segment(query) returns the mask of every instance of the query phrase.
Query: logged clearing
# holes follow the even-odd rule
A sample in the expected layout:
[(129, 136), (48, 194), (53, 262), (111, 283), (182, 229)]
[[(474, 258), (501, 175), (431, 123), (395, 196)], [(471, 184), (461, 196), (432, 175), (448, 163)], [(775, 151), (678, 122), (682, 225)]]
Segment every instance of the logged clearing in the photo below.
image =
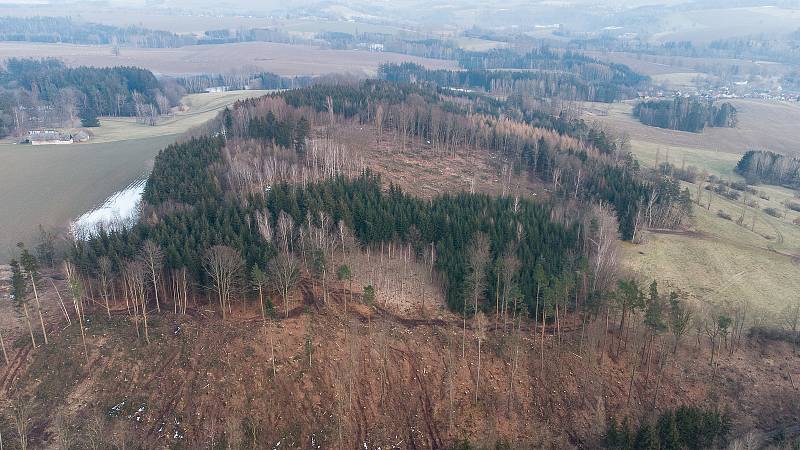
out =
[[(256, 300), (237, 302), (227, 322), (220, 321), (212, 303), (193, 298), (187, 315), (171, 314), (171, 307), (148, 318), (149, 344), (136, 330), (121, 298), (113, 300), (110, 319), (103, 308), (91, 308), (86, 325), (86, 357), (78, 325), (67, 326), (50, 283), (44, 284), (41, 293), (51, 342), (43, 346), (39, 328), (35, 330), (40, 347), (33, 349), (19, 312), (6, 301), (0, 306), (10, 363), (0, 367), (0, 392), (10, 398), (19, 393), (36, 396), (31, 411), (30, 437), (34, 448), (48, 447), (63, 436), (84, 437), (107, 446), (141, 445), (147, 448), (237, 448), (244, 442), (258, 448), (445, 448), (463, 437), (486, 449), (503, 439), (519, 448), (598, 448), (608, 415), (637, 417), (687, 404), (706, 405), (709, 401), (732, 413), (735, 429), (757, 429), (769, 436), (800, 413), (800, 393), (790, 376), (800, 370), (800, 362), (785, 343), (746, 338), (733, 355), (718, 355), (716, 370), (710, 366), (708, 345), (694, 346), (694, 336), (688, 336), (658, 377), (655, 367), (632, 372), (639, 362), (637, 349), (617, 354), (621, 338), (613, 332), (606, 334), (603, 321), (594, 321), (582, 331), (578, 321), (567, 317), (558, 338), (550, 325), (543, 336), (526, 320), (517, 339), (501, 323), (491, 326), (482, 347), (479, 373), (478, 348), (471, 322), (467, 324), (465, 342), (460, 317), (440, 309), (434, 318), (410, 317), (383, 303), (365, 304), (356, 292), (345, 313), (343, 308), (350, 295), (344, 283), (331, 283), (328, 301), (323, 304), (319, 284), (304, 278), (292, 296), (289, 315), (262, 325)], [(9, 423), (0, 426), (3, 436), (14, 436)], [(64, 282), (56, 280), (55, 285), (65, 292)]]
[(92, 142), (83, 144), (34, 146), (14, 144), (7, 140), (0, 143), (0, 202), (4, 210), (0, 218), (0, 260), (4, 260), (12, 254), (16, 243), (21, 241), (30, 243), (37, 234), (38, 224), (48, 227), (65, 227), (69, 221), (96, 206), (112, 194), (147, 174), (151, 168), (153, 159), (158, 152), (188, 130), (202, 124), (217, 114), (219, 110), (239, 99), (263, 94), (264, 91), (234, 91), (223, 93), (189, 95), (182, 101), (190, 108), (154, 126), (142, 125), (129, 118), (101, 118), (101, 127), (91, 130), (96, 135)]
[(119, 56), (112, 55), (109, 47), (84, 45), (17, 43), (1, 42), (0, 47), (0, 60), (12, 57), (54, 57), (64, 60), (69, 66), (134, 66), (144, 68), (163, 75), (180, 75), (198, 73), (222, 73), (247, 67), (286, 76), (307, 75), (320, 75), (332, 73), (360, 73), (375, 74), (380, 64), (410, 61), (435, 69), (450, 69), (456, 67), (454, 61), (430, 59), (391, 53), (350, 50), (327, 50), (311, 46), (258, 42), (217, 45), (199, 45), (165, 49), (123, 48)]

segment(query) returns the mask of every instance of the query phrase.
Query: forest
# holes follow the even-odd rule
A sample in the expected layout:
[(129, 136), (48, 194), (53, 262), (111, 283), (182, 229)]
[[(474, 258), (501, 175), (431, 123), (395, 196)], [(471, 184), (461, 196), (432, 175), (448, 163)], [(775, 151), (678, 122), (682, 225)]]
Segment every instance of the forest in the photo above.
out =
[(309, 86), (315, 82), (319, 81), (320, 77), (304, 76), (287, 77), (268, 72), (255, 72), (244, 71), (219, 74), (188, 75), (177, 78), (176, 82), (185, 89), (187, 93), (201, 93), (210, 88), (223, 86), (229, 90), (260, 89), (270, 90), (281, 89), (292, 89)]
[(763, 183), (786, 186), (792, 188), (800, 188), (800, 159), (794, 158), (769, 151), (755, 150), (749, 150), (741, 157), (736, 166), (735, 171), (739, 174), (746, 178), (747, 182), (751, 184)]
[(110, 45), (155, 48), (179, 47), (196, 43), (197, 39), (193, 36), (176, 34), (171, 32), (156, 30), (152, 30), (135, 26), (129, 26), (124, 28), (108, 25), (78, 21), (68, 17), (37, 17), (0, 17), (0, 41), (50, 43), (63, 43), (87, 45)]
[(528, 51), (524, 51), (517, 49), (495, 49), (484, 52), (463, 52), (458, 59), (460, 66), (465, 69), (516, 69), (563, 72), (575, 74), (583, 80), (598, 82), (603, 82), (622, 87), (627, 88), (627, 94), (635, 93), (635, 89), (648, 81), (648, 77), (644, 76), (621, 64), (603, 62), (580, 53), (567, 50), (542, 46)]
[(133, 116), (152, 119), (160, 114), (166, 114), (180, 99), (185, 90), (176, 85), (165, 86), (148, 70), (132, 67), (97, 68), (91, 67), (68, 67), (60, 60), (51, 58), (43, 59), (12, 58), (5, 61), (5, 66), (0, 72), (0, 87), (2, 102), (0, 106), (0, 136), (11, 134), (21, 135), (28, 130), (44, 127), (70, 127), (79, 117), (85, 126), (96, 126), (96, 117), (101, 115), (118, 116)]
[[(45, 233), (32, 252), (22, 245), (10, 267), (12, 300), (25, 328), (15, 344), (57, 359), (60, 330), (47, 329), (40, 304), (46, 269), (66, 321), (71, 347), (56, 379), (81, 378), (85, 367), (116, 394), (102, 397), (98, 433), (78, 424), (81, 441), (111, 439), (103, 426), (129, 425), (147, 439), (196, 446), (207, 443), (236, 448), (273, 446), (285, 436), (312, 435), (326, 446), (388, 442), (398, 427), (408, 427), (418, 447), (472, 449), (461, 437), (481, 435), (453, 425), (469, 422), (468, 411), (518, 423), (527, 431), (532, 417), (571, 425), (588, 392), (607, 403), (588, 406), (593, 423), (550, 442), (556, 448), (572, 445), (595, 448), (709, 448), (727, 442), (731, 424), (726, 409), (683, 406), (685, 392), (667, 382), (686, 377), (682, 358), (711, 357), (694, 369), (710, 378), (743, 344), (747, 305), (694, 307), (683, 292), (629, 277), (618, 269), (620, 238), (635, 241), (645, 228), (678, 229), (691, 212), (692, 200), (670, 170), (651, 171), (639, 165), (623, 140), (564, 114), (549, 115), (516, 97), (503, 101), (423, 83), (365, 80), (313, 85), (240, 101), (191, 136), (160, 151), (147, 181), (138, 222), (129, 228), (103, 229), (59, 243)], [(504, 188), (492, 195), (467, 187), (424, 197), (394, 184), (391, 171), (378, 173), (368, 168), (369, 146), (387, 158), (425, 158), (428, 162), (492, 161), (489, 174)], [(182, 392), (217, 405), (224, 419), (194, 413), (197, 404), (181, 405)], [(387, 301), (389, 292), (419, 297), (408, 316), (400, 316)], [(267, 399), (244, 412), (227, 407), (229, 389), (245, 387), (246, 405)], [(41, 411), (50, 405), (35, 405), (36, 426), (52, 422), (59, 434), (65, 426)], [(63, 403), (50, 375), (35, 388)], [(294, 389), (319, 395), (308, 413)], [(26, 440), (25, 420), (0, 425)], [(152, 396), (144, 400), (140, 380), (158, 380)], [(247, 343), (241, 353), (227, 346), (238, 339)], [(19, 415), (24, 404), (17, 398), (8, 409)], [(512, 178), (531, 187), (531, 195), (511, 183)], [(36, 443), (50, 438), (29, 432)], [(152, 370), (161, 378), (139, 376)], [(442, 309), (424, 307), (438, 300)]]
[(522, 93), (536, 97), (553, 98), (578, 101), (612, 102), (636, 95), (634, 87), (615, 78), (609, 79), (604, 75), (584, 71), (568, 74), (553, 70), (525, 71), (470, 69), (460, 71), (438, 70), (429, 70), (419, 65), (411, 63), (381, 65), (378, 75), (383, 79), (396, 82), (432, 82), (440, 86), (467, 90), (478, 89), (484, 92), (504, 96)]
[[(199, 138), (169, 147), (160, 153), (144, 193), (148, 207), (163, 214), (157, 221), (142, 221), (131, 230), (105, 232), (75, 248), (74, 260), (83, 271), (97, 266), (99, 257), (108, 257), (120, 271), (148, 239), (163, 248), (166, 270), (186, 270), (200, 284), (207, 283), (202, 267), (204, 249), (223, 244), (241, 254), (247, 268), (267, 261), (277, 250), (264, 236), (287, 220), (304, 230), (299, 234), (333, 233), (335, 224), (351, 231), (361, 245), (374, 248), (398, 241), (412, 247), (416, 256), (423, 259), (428, 248), (437, 255), (434, 265), (451, 309), (463, 312), (468, 305), (461, 302), (469, 285), (469, 248), (475, 239), (485, 239), (479, 259), (494, 277), (500, 278), (499, 268), (513, 259), (521, 272), (513, 275), (520, 302), (530, 315), (538, 310), (536, 292), (547, 292), (553, 302), (580, 301), (579, 290), (587, 302), (602, 295), (602, 275), (588, 270), (594, 249), (584, 240), (616, 239), (617, 231), (626, 239), (633, 239), (638, 229), (647, 226), (677, 227), (692, 205), (676, 181), (656, 177), (654, 182), (640, 174), (629, 154), (616, 163), (608, 152), (617, 150), (592, 130), (588, 143), (550, 130), (515, 127), (487, 116), (479, 127), (463, 112), (438, 109), (447, 104), (435, 91), (418, 86), (369, 80), (354, 84), (316, 86), (277, 93), (261, 99), (249, 99), (220, 116), (225, 137)], [(309, 147), (313, 128), (331, 115), (398, 133), (402, 140), (415, 137), (426, 140), (444, 156), (461, 145), (496, 153), (512, 159), (548, 184), (558, 196), (588, 203), (599, 201), (612, 205), (620, 224), (603, 212), (600, 219), (574, 211), (580, 219), (552, 222), (553, 206), (515, 198), (494, 198), (476, 194), (447, 195), (425, 203), (391, 185), (384, 194), (379, 177), (367, 174), (346, 176), (338, 169), (299, 188), (287, 184), (289, 173), (299, 173), (300, 167), (274, 172), (281, 160), (311, 168), (320, 156), (317, 146)], [(249, 143), (254, 139), (271, 147), (277, 162), (264, 161)], [(264, 173), (252, 172), (266, 163), (276, 168)], [(315, 252), (299, 245), (304, 257)], [(600, 150), (594, 147), (595, 141), (607, 145)], [(497, 287), (487, 287), (490, 299)], [(575, 296), (560, 296), (571, 290)]]
[[(363, 123), (375, 117), (376, 102), (381, 102), (381, 126), (392, 126), (403, 136), (416, 135), (447, 151), (460, 145), (476, 145), (503, 155), (538, 178), (552, 184), (553, 190), (567, 197), (601, 200), (613, 205), (619, 222), (619, 229), (624, 239), (634, 239), (642, 227), (674, 228), (680, 225), (691, 209), (688, 193), (680, 189), (677, 181), (640, 171), (638, 163), (622, 144), (615, 142), (603, 132), (592, 129), (581, 121), (548, 117), (544, 114), (520, 109), (513, 100), (502, 106), (481, 103), (481, 112), (495, 116), (494, 120), (479, 124), (467, 119), (467, 110), (456, 103), (461, 97), (450, 100), (435, 89), (417, 84), (403, 84), (367, 81), (358, 87), (339, 85), (289, 91), (281, 96), (292, 106), (309, 106), (320, 112), (328, 108), (347, 117), (357, 117)], [(499, 119), (501, 115), (516, 117), (540, 128), (527, 129)], [(541, 130), (549, 132), (546, 137)]]
[(708, 100), (704, 100), (694, 97), (683, 97), (677, 96), (670, 100), (648, 100), (637, 103), (633, 110), (633, 115), (646, 125), (669, 129), (699, 133), (706, 127), (723, 127), (734, 128), (737, 123), (737, 110), (732, 104), (725, 102), (718, 104)]
[(697, 58), (724, 58), (748, 60), (761, 60), (791, 64), (796, 64), (800, 59), (797, 43), (800, 42), (800, 32), (770, 36), (743, 36), (715, 39), (708, 42), (674, 41), (654, 42), (639, 38), (625, 39), (606, 35), (592, 38), (574, 38), (569, 41), (568, 47), (577, 50), (614, 51), (671, 57), (675, 56)]

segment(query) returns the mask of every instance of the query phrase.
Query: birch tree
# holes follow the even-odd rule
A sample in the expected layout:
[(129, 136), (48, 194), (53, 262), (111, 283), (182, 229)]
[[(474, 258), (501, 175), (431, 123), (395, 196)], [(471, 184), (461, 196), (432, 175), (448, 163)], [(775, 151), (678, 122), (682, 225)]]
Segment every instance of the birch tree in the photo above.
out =
[(111, 319), (109, 301), (109, 288), (112, 266), (111, 260), (108, 256), (104, 255), (98, 259), (98, 273), (101, 291), (101, 295), (104, 300), (108, 319)]
[(203, 258), (203, 266), (211, 279), (213, 284), (213, 288), (218, 298), (223, 320), (227, 318), (226, 311), (230, 311), (230, 301), (241, 275), (243, 264), (241, 257), (237, 251), (230, 247), (221, 245), (216, 245), (207, 250)]
[(285, 317), (288, 318), (289, 314), (289, 293), (299, 280), (299, 272), (296, 258), (293, 253), (281, 253), (274, 258), (270, 263), (268, 269), (268, 276), (272, 283), (280, 292), (284, 303)]
[(73, 264), (69, 261), (64, 261), (63, 270), (69, 290), (73, 300), (73, 305), (77, 316), (79, 320), (79, 324), (86, 362), (88, 363), (89, 359), (88, 352), (88, 348), (86, 342), (82, 305), (83, 293), (83, 286), (78, 275), (77, 270)]
[[(469, 260), (468, 264), (470, 272), (467, 280), (468, 284), (468, 292), (473, 302), (472, 309), (473, 313), (477, 313), (479, 300), (485, 290), (485, 273), (490, 255), (489, 241), (487, 236), (482, 233), (478, 233), (473, 241), (469, 255)], [(469, 311), (467, 305), (467, 295), (464, 296), (463, 319), (462, 348), (462, 358), (465, 358), (466, 330), (466, 322)]]
[(17, 245), (22, 249), (20, 258), (20, 262), (30, 281), (36, 303), (38, 315), (39, 317), (45, 344), (48, 344), (48, 340), (46, 328), (44, 323), (42, 310), (36, 283), (39, 276), (38, 269), (38, 261), (21, 243)]
[(143, 245), (140, 255), (140, 258), (143, 262), (147, 271), (147, 274), (153, 288), (157, 310), (160, 314), (160, 302), (158, 293), (159, 289), (159, 281), (163, 267), (163, 253), (160, 247), (156, 243), (151, 240), (146, 240)]

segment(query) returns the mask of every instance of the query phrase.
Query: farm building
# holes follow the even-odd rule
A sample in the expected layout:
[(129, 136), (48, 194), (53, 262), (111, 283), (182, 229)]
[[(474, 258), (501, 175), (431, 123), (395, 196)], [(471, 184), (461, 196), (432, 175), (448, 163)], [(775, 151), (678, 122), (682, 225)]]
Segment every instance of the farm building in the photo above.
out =
[(26, 137), (21, 143), (28, 143), (34, 145), (70, 144), (74, 143), (87, 142), (91, 139), (92, 135), (88, 130), (81, 129), (72, 134), (67, 133), (56, 130), (37, 130), (29, 131)]
[(69, 144), (73, 143), (72, 136), (68, 134), (62, 133), (56, 130), (35, 130), (29, 131), (28, 135), (24, 142), (34, 145), (57, 144)]
[(72, 135), (72, 141), (76, 143), (81, 142), (87, 142), (89, 141), (91, 136), (89, 132), (85, 130), (80, 130), (78, 131)]

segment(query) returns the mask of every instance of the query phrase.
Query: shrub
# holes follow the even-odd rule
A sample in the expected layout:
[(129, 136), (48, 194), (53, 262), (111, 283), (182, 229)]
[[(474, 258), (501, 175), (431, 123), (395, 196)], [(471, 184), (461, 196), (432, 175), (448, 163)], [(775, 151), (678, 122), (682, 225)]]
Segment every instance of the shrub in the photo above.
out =
[(771, 216), (778, 218), (781, 218), (783, 215), (781, 211), (773, 207), (768, 207), (763, 209), (763, 211)]
[(800, 334), (792, 331), (780, 328), (765, 326), (753, 326), (747, 335), (751, 338), (756, 338), (771, 341), (777, 341), (800, 345)]
[(718, 210), (717, 215), (719, 217), (726, 220), (732, 220), (732, 216), (723, 210)]

